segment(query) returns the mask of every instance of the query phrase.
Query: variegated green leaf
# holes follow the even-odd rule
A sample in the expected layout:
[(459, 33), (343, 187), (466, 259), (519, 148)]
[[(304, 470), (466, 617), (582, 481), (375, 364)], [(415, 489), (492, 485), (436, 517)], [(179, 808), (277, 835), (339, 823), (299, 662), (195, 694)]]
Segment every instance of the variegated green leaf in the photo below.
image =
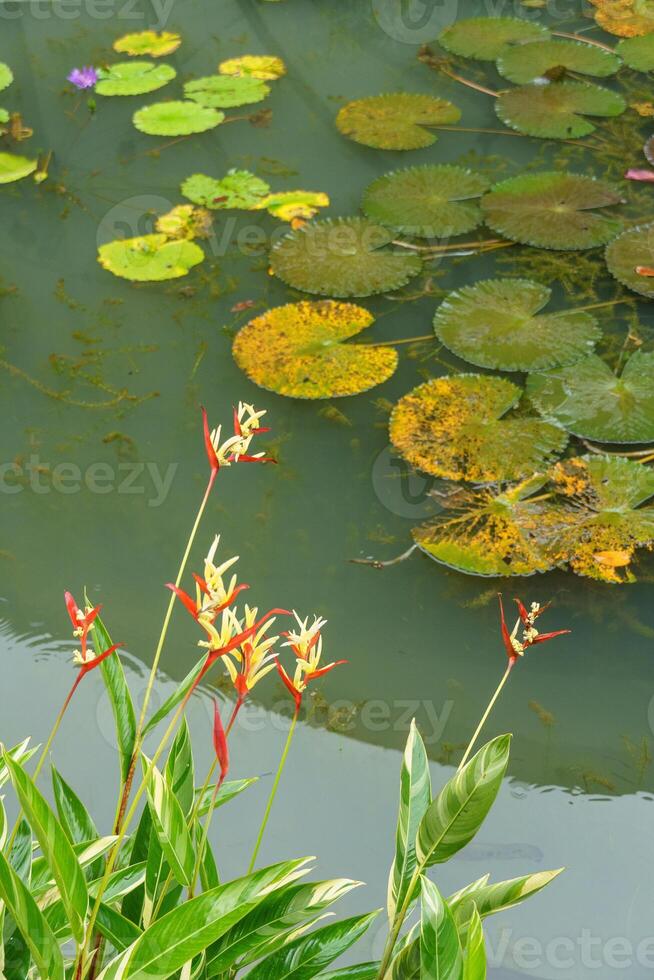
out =
[(98, 930), (105, 939), (118, 951), (124, 950), (135, 942), (142, 933), (141, 929), (114, 909), (102, 903), (99, 909), (96, 924)]
[(306, 859), (286, 862), (261, 870), (200, 895), (174, 909), (166, 915), (158, 919), (126, 950), (109, 963), (99, 976), (97, 980), (164, 980), (172, 975), (232, 928), (259, 903), (273, 886), (281, 887), (300, 873), (300, 867), (306, 863)]
[(320, 980), (375, 980), (378, 974), (380, 962), (371, 962), (342, 968), (338, 970), (320, 974)]
[(475, 907), (482, 918), (492, 914), (512, 908), (544, 888), (561, 873), (563, 869), (539, 872), (492, 884), (486, 878), (453, 894), (448, 901), (458, 923), (466, 923), (470, 918)]
[(486, 952), (482, 921), (477, 908), (473, 904), (473, 911), (467, 927), (467, 940), (464, 952), (464, 965), (463, 980), (486, 980), (487, 970)]
[(9, 770), (14, 787), (25, 815), (48, 863), (57, 886), (75, 939), (79, 942), (83, 941), (85, 921), (88, 908), (88, 892), (83, 872), (77, 857), (61, 825), (52, 810), (31, 779), (21, 766), (5, 755), (5, 762)]
[(94, 823), (87, 810), (72, 789), (53, 766), (52, 775), (53, 793), (60, 821), (68, 838), (73, 844), (87, 842), (96, 839), (99, 835)]
[(10, 864), (22, 881), (29, 885), (31, 881), (32, 874), (33, 843), (31, 830), (26, 820), (22, 818), (19, 823), (14, 838), (8, 858)]
[[(122, 782), (126, 781), (132, 764), (136, 738), (136, 724), (134, 707), (122, 664), (118, 653), (103, 660), (99, 667), (106, 687), (114, 716)], [(108, 649), (113, 643), (99, 615), (94, 621), (92, 633), (95, 651), (97, 655)]]
[[(250, 786), (254, 784), (258, 781), (258, 777), (251, 777), (246, 779), (229, 781), (224, 781), (214, 801), (214, 787), (210, 786), (207, 789), (202, 800), (198, 805), (198, 815), (201, 817), (206, 815), (212, 807), (212, 800), (214, 809), (221, 807), (237, 796)], [(200, 791), (198, 790), (196, 795), (199, 797)]]
[(446, 861), (472, 840), (488, 813), (500, 789), (509, 760), (510, 735), (504, 735), (496, 738), (481, 748), (466, 765), (451, 778), (431, 804), (421, 821), (416, 840), (416, 852), (419, 864), (423, 868)]
[(195, 850), (185, 817), (179, 802), (166, 780), (155, 766), (151, 770), (147, 784), (147, 792), (153, 823), (158, 839), (167, 861), (176, 880), (184, 885), (190, 885), (195, 865)]
[(176, 797), (185, 816), (189, 815), (193, 805), (195, 793), (194, 772), (194, 763), (190, 735), (186, 718), (183, 718), (170, 750), (165, 770), (165, 777), (173, 793)]
[(420, 940), (421, 980), (463, 980), (463, 955), (456, 926), (451, 912), (434, 883), (422, 875), (421, 882), (421, 917)]
[(0, 851), (0, 896), (11, 914), (29, 950), (42, 980), (64, 980), (64, 964), (57, 940), (27, 887), (9, 864), (4, 856)]
[(393, 922), (397, 909), (403, 903), (416, 866), (415, 841), (419, 825), (431, 801), (431, 784), (428, 759), (423, 741), (413, 719), (404, 754), (401, 774), (399, 811), (396, 838), (396, 853), (389, 879), (387, 904), (389, 921)]
[(329, 966), (364, 934), (379, 913), (375, 912), (335, 922), (291, 942), (259, 963), (248, 974), (248, 980), (310, 980), (318, 975), (325, 966)]
[(391, 980), (420, 980), (421, 974), (421, 957), (420, 938), (419, 933), (414, 936), (401, 947), (394, 956), (390, 969), (390, 974)]
[(144, 736), (157, 726), (171, 711), (179, 705), (192, 687), (205, 664), (205, 658), (203, 658), (193, 667), (175, 690), (152, 716), (145, 725), (143, 731)]

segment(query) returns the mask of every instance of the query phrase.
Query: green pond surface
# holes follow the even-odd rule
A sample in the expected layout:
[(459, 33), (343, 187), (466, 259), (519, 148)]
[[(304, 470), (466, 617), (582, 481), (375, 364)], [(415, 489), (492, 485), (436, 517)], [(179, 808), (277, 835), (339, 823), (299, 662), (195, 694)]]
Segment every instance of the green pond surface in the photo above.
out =
[[(112, 639), (124, 641), (129, 678), (138, 699), (145, 686), (167, 594), (207, 478), (198, 417), (201, 403), (226, 423), (240, 398), (266, 409), (279, 466), (232, 468), (221, 473), (191, 559), (197, 570), (215, 531), (224, 555), (240, 554), (240, 575), (259, 607), (283, 606), (326, 616), (325, 657), (350, 661), (321, 682), (299, 731), (262, 853), (263, 860), (314, 853), (322, 876), (352, 876), (367, 883), (342, 908), (365, 910), (383, 905), (392, 852), (401, 751), (412, 715), (417, 715), (432, 758), (435, 786), (447, 779), (504, 667), (493, 580), (465, 577), (420, 556), (382, 570), (349, 562), (358, 557), (392, 558), (409, 547), (411, 527), (437, 509), (426, 481), (400, 466), (388, 447), (386, 407), (426, 377), (448, 370), (429, 345), (405, 353), (393, 379), (369, 393), (329, 404), (287, 400), (253, 387), (231, 360), (231, 336), (253, 313), (231, 308), (252, 299), (255, 312), (298, 297), (267, 273), (266, 256), (236, 245), (238, 229), (279, 230), (268, 215), (216, 212), (205, 263), (174, 283), (133, 285), (102, 270), (96, 258), (98, 244), (151, 230), (153, 216), (182, 201), (178, 185), (193, 172), (222, 176), (230, 167), (249, 168), (278, 189), (321, 190), (332, 198), (328, 216), (355, 214), (367, 183), (396, 166), (472, 160), (476, 151), (491, 178), (514, 175), (541, 150), (538, 140), (443, 132), (435, 146), (409, 154), (377, 152), (342, 138), (333, 124), (339, 107), (352, 98), (399, 90), (440, 94), (461, 106), (463, 126), (498, 128), (487, 98), (431, 72), (415, 55), (457, 15), (525, 12), (518, 3), (491, 10), (471, 2), (406, 6), (404, 19), (390, 0), (173, 0), (171, 6), (116, 0), (107, 18), (107, 4), (0, 3), (0, 61), (11, 63), (16, 81), (0, 98), (35, 131), (18, 152), (54, 151), (49, 180), (37, 187), (30, 179), (1, 189), (0, 278), (2, 463), (20, 465), (20, 480), (3, 467), (0, 739), (11, 744), (28, 735), (42, 742), (71, 682), (69, 626), (62, 599), (64, 588), (102, 603)], [(566, 875), (524, 907), (487, 922), (492, 977), (650, 977), (654, 970), (654, 810), (652, 804), (654, 620), (647, 558), (636, 585), (600, 585), (562, 572), (503, 584), (506, 597), (554, 602), (543, 629), (572, 628), (573, 635), (536, 649), (517, 669), (485, 733), (514, 732), (511, 767), (497, 805), (473, 844), (436, 874), (445, 894), (488, 871), (495, 880), (566, 865)], [(179, 79), (156, 96), (101, 99), (94, 116), (64, 82), (71, 67), (112, 61), (111, 43), (118, 35), (149, 26), (181, 31), (183, 46), (168, 58), (182, 80), (211, 73), (222, 59), (248, 53), (279, 54), (289, 67), (263, 106), (273, 111), (267, 127), (241, 121), (151, 152), (168, 141), (137, 133), (130, 120), (134, 109), (179, 91)], [(223, 875), (237, 875), (247, 861), (287, 728), (288, 700), (276, 678), (260, 685), (233, 738), (232, 778), (259, 775), (259, 784), (220, 813), (212, 831)], [(57, 765), (104, 827), (115, 804), (116, 772), (110, 710), (98, 674), (91, 674), (76, 697), (54, 750)], [(416, 302), (363, 301), (379, 317), (371, 332), (376, 340), (428, 334), (436, 300), (426, 296)], [(198, 656), (193, 622), (177, 610), (162, 661), (158, 698), (186, 673)], [(435, 267), (437, 281), (448, 288), (511, 269), (479, 258)], [(189, 711), (201, 772), (211, 759), (211, 701), (203, 693)], [(379, 956), (384, 940), (381, 925), (356, 948), (356, 962)], [(556, 12), (568, 30), (590, 23), (572, 6)], [(83, 477), (99, 462), (109, 464), (103, 493)], [(623, 341), (624, 325), (610, 312), (601, 323)]]

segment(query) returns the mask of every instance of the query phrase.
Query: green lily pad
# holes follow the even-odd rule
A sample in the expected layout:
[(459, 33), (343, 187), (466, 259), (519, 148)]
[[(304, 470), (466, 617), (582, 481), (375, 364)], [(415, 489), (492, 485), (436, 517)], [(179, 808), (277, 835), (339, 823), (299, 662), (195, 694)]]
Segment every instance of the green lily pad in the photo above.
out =
[(606, 250), (605, 256), (608, 269), (616, 279), (634, 291), (650, 298), (654, 298), (654, 277), (639, 273), (637, 269), (651, 270), (654, 266), (654, 222), (637, 226), (624, 232), (610, 243)]
[(616, 55), (596, 46), (575, 41), (561, 40), (547, 40), (524, 44), (506, 49), (497, 61), (497, 71), (505, 78), (520, 85), (530, 83), (539, 78), (557, 76), (560, 70), (600, 77), (605, 77), (613, 74), (620, 68), (621, 60)]
[(511, 128), (523, 134), (541, 138), (568, 139), (580, 137), (593, 132), (595, 127), (585, 116), (613, 117), (625, 112), (626, 103), (618, 93), (591, 83), (567, 80), (539, 85), (526, 85), (500, 92), (495, 104), (496, 112), (501, 121)]
[(190, 81), (184, 85), (184, 96), (204, 106), (219, 108), (229, 108), (258, 102), (264, 99), (270, 92), (269, 86), (263, 81), (251, 76), (212, 75)]
[(187, 178), (181, 185), (181, 191), (184, 196), (195, 203), (211, 209), (239, 209), (252, 210), (257, 208), (270, 191), (268, 184), (248, 171), (238, 170), (230, 170), (223, 178), (217, 179), (201, 174), (196, 174)]
[(362, 204), (363, 211), (370, 218), (405, 234), (426, 238), (454, 236), (471, 230), (481, 223), (482, 217), (478, 204), (473, 200), (485, 192), (489, 185), (486, 178), (461, 167), (449, 165), (428, 165), (389, 173), (373, 181), (365, 191)]
[(193, 242), (184, 239), (169, 240), (166, 234), (156, 233), (129, 239), (113, 241), (99, 247), (98, 260), (103, 267), (117, 276), (133, 281), (163, 281), (183, 276), (204, 259), (204, 251)]
[(274, 308), (255, 318), (238, 332), (233, 345), (233, 354), (237, 364), (256, 385), (288, 397), (318, 399), (354, 395), (378, 385), (391, 377), (397, 367), (398, 355), (392, 347), (343, 343), (373, 323), (374, 317), (367, 310), (352, 304), (324, 301), (314, 302), (307, 301)]
[(260, 56), (246, 55), (223, 61), (219, 66), (219, 72), (224, 75), (243, 76), (248, 76), (266, 81), (278, 79), (286, 73), (286, 66), (282, 59), (276, 56)]
[(498, 577), (525, 576), (545, 572), (555, 567), (556, 562), (548, 553), (547, 546), (550, 536), (559, 526), (552, 504), (537, 493), (547, 481), (546, 476), (537, 476), (501, 490), (496, 488), (480, 489), (463, 488), (448, 502), (447, 509), (435, 519), (412, 529), (413, 538), (423, 552), (440, 563), (467, 574)]
[(604, 244), (619, 233), (623, 227), (620, 221), (597, 210), (623, 202), (622, 194), (613, 185), (588, 176), (559, 172), (547, 172), (536, 174), (524, 174), (498, 183), (482, 198), (481, 205), (487, 225), (496, 232), (512, 240), (533, 246), (563, 250), (592, 248)]
[(12, 72), (8, 65), (5, 63), (0, 62), (0, 91), (8, 87), (12, 82), (14, 77)]
[(21, 179), (31, 174), (36, 170), (38, 161), (21, 156), (9, 153), (0, 152), (0, 184), (10, 183)]
[(616, 53), (622, 58), (626, 65), (637, 71), (645, 73), (654, 70), (654, 34), (621, 39), (616, 48)]
[(10, 116), (9, 112), (5, 108), (0, 108), (0, 124), (9, 122)]
[(654, 496), (654, 470), (628, 459), (616, 456), (604, 457), (595, 455), (573, 458), (557, 464), (551, 473), (552, 487), (562, 500), (558, 508), (562, 526), (548, 549), (554, 561), (567, 561), (576, 574), (606, 582), (615, 583), (635, 580), (630, 568), (638, 548), (646, 547), (651, 550), (654, 544), (654, 506), (641, 506)]
[(104, 96), (132, 96), (139, 95), (159, 89), (176, 77), (176, 70), (170, 65), (144, 61), (132, 61), (115, 64), (99, 71), (99, 80), (96, 84), (95, 91)]
[(393, 236), (387, 229), (365, 219), (353, 217), (318, 221), (291, 232), (274, 245), (270, 257), (272, 272), (293, 288), (314, 294), (338, 297), (361, 297), (397, 289), (420, 272), (422, 265), (420, 258), (415, 255), (385, 248), (391, 243)]
[(446, 100), (429, 95), (408, 93), (396, 93), (369, 97), (350, 102), (338, 112), (336, 124), (341, 133), (357, 142), (370, 147), (391, 150), (411, 150), (432, 145), (438, 138), (428, 127), (456, 123), (462, 114), (458, 108)]
[(588, 312), (571, 310), (543, 314), (539, 313), (551, 298), (551, 290), (537, 282), (521, 279), (498, 279), (478, 282), (449, 294), (438, 309), (434, 319), (435, 334), (454, 354), (477, 366), (508, 371), (539, 371), (561, 365), (571, 364), (589, 355), (601, 335), (595, 319)]
[(136, 128), (142, 132), (150, 135), (169, 136), (180, 136), (204, 132), (213, 128), (220, 124), (225, 118), (224, 113), (212, 108), (199, 105), (191, 101), (171, 101), (151, 104), (140, 109), (133, 115), (133, 122)]
[(457, 21), (445, 29), (438, 37), (439, 44), (448, 51), (459, 56), (485, 61), (494, 61), (503, 54), (510, 45), (550, 38), (550, 33), (547, 28), (535, 22), (520, 18), (506, 17), (475, 17)]
[(595, 19), (598, 25), (611, 34), (623, 37), (631, 37), (649, 34), (654, 31), (654, 9), (650, 0), (589, 0), (597, 8)]
[(488, 483), (524, 479), (543, 469), (567, 445), (567, 434), (557, 426), (540, 419), (514, 415), (506, 418), (507, 413), (518, 405), (523, 391), (503, 378), (476, 374), (462, 374), (433, 379), (417, 387), (396, 404), (391, 415), (390, 436), (393, 446), (411, 465), (424, 472), (442, 478), (480, 483)]
[(603, 443), (654, 443), (654, 354), (637, 351), (628, 359), (620, 377), (616, 376), (600, 357), (592, 355), (572, 365), (543, 373), (533, 374), (528, 378), (527, 393), (540, 414), (576, 435)]
[(128, 34), (114, 41), (113, 47), (116, 52), (125, 53), (132, 56), (147, 55), (154, 57), (164, 56), (172, 53), (178, 49), (182, 42), (182, 38), (178, 33), (165, 31), (160, 33), (150, 30)]

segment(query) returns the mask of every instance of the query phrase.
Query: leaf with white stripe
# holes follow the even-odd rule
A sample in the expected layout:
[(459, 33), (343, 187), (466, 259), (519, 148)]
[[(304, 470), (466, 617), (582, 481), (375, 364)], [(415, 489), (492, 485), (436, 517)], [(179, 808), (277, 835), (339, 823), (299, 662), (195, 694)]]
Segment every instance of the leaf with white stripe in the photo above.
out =
[(451, 911), (437, 889), (436, 885), (423, 875), (421, 881), (420, 974), (421, 980), (463, 980), (463, 955), (456, 926)]
[(480, 749), (466, 765), (449, 780), (428, 808), (421, 822), (416, 839), (416, 855), (422, 869), (448, 860), (472, 840), (482, 824), (497, 796), (508, 764), (511, 735), (504, 735), (496, 738)]
[(64, 980), (64, 967), (63, 958), (57, 941), (43, 915), (25, 884), (11, 867), (0, 851), (0, 896), (11, 914), (29, 950), (42, 980)]
[(544, 888), (560, 874), (564, 869), (538, 872), (496, 883), (488, 883), (487, 877), (453, 894), (448, 901), (460, 928), (472, 917), (474, 907), (482, 918), (512, 908)]
[(183, 885), (190, 885), (195, 865), (195, 850), (183, 811), (177, 798), (165, 778), (157, 768), (152, 767), (147, 783), (147, 795), (154, 827), (159, 842), (176, 880)]
[(389, 878), (387, 904), (389, 921), (393, 923), (398, 907), (402, 906), (416, 866), (415, 841), (419, 825), (431, 801), (431, 784), (428, 759), (423, 741), (413, 719), (403, 758), (400, 787), (400, 802), (396, 838), (396, 854)]
[(487, 974), (487, 965), (485, 944), (482, 921), (476, 906), (473, 906), (472, 915), (467, 925), (467, 940), (464, 952), (464, 967), (463, 980), (486, 980)]

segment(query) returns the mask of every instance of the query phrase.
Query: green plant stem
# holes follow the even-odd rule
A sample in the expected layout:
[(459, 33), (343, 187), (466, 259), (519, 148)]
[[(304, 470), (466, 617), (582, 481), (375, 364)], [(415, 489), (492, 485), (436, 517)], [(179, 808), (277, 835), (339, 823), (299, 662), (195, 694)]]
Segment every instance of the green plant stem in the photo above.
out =
[(389, 346), (394, 346), (411, 343), (426, 341), (435, 341), (436, 339), (435, 334), (431, 334), (399, 339), (397, 340), (388, 340), (372, 343), (362, 344), (357, 346), (369, 348)]
[(300, 706), (298, 705), (296, 709), (291, 723), (274, 782), (271, 791), (250, 862), (247, 873), (249, 874), (253, 871), (276, 795), (289, 752), (299, 715)]
[(575, 40), (598, 47), (612, 54), (615, 52), (611, 47), (591, 38), (574, 33), (561, 32), (557, 31), (552, 31), (552, 36)]
[[(629, 298), (618, 299), (598, 302), (579, 307), (575, 307), (574, 312), (580, 312), (597, 309), (605, 307), (610, 307), (621, 304), (628, 304), (633, 303), (633, 300)], [(561, 311), (558, 313), (554, 313), (553, 316), (564, 315), (568, 315), (570, 311)]]
[(441, 72), (456, 81), (475, 90), (492, 97), (497, 98), (499, 93), (463, 77), (450, 70), (441, 64), (437, 67)]
[(459, 764), (457, 771), (461, 771), (468, 759), (485, 724), (489, 717), (505, 685), (517, 660), (509, 660), (506, 670), (487, 707), (468, 745), (461, 761)]

